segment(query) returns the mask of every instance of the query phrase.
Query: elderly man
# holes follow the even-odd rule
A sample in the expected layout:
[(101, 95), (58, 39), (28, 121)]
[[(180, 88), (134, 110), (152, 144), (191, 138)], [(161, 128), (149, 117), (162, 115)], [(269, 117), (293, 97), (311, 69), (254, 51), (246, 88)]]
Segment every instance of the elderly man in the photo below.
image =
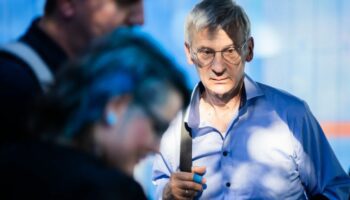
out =
[(1, 140), (18, 139), (26, 130), (25, 126), (26, 116), (31, 108), (31, 103), (33, 99), (46, 90), (49, 84), (52, 83), (54, 76), (64, 62), (76, 57), (84, 51), (91, 41), (113, 30), (117, 27), (125, 25), (139, 25), (143, 24), (143, 0), (46, 0), (44, 16), (33, 21), (27, 32), (20, 38), (18, 42), (0, 48), (0, 90), (1, 104), (0, 124)]
[[(254, 81), (244, 73), (245, 63), (253, 59), (254, 40), (250, 35), (250, 22), (244, 10), (231, 0), (203, 0), (192, 10), (187, 19), (185, 38), (185, 46), (188, 62), (196, 66), (200, 81), (194, 90), (190, 105), (184, 114), (179, 114), (163, 137), (161, 145), (161, 151), (154, 164), (153, 178), (157, 186), (158, 199), (308, 199), (313, 198), (348, 199), (350, 190), (350, 180), (340, 165), (331, 148), (319, 124), (312, 114), (305, 102), (285, 92)], [(192, 148), (192, 172), (179, 171), (180, 156), (186, 156), (186, 152), (180, 151), (181, 130), (183, 123), (191, 136), (190, 140)]]

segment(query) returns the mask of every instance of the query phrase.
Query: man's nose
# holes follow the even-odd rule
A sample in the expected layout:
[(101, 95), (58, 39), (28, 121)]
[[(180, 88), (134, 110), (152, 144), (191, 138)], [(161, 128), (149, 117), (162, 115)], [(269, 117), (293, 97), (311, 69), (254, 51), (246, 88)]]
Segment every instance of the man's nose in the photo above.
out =
[(224, 72), (226, 68), (224, 64), (224, 61), (221, 54), (218, 51), (213, 59), (212, 65), (211, 67), (212, 71), (214, 71), (216, 73), (220, 73)]

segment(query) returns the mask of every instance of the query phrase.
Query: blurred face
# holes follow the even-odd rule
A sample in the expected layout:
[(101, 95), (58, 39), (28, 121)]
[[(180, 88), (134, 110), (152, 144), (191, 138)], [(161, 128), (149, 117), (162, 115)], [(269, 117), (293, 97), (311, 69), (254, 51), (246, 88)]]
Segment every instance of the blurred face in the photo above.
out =
[(102, 35), (110, 32), (114, 29), (120, 26), (127, 25), (142, 25), (144, 21), (143, 4), (143, 0), (140, 0), (135, 3), (130, 5), (122, 6), (118, 5), (115, 0), (77, 0), (73, 1), (75, 16), (74, 14), (76, 28), (81, 32), (82, 36), (84, 35), (91, 40)]
[[(116, 125), (110, 128), (109, 133), (107, 133), (107, 145), (105, 145), (107, 154), (108, 162), (130, 175), (132, 175), (135, 165), (149, 153), (158, 152), (159, 148), (160, 136), (166, 130), (159, 130), (158, 126), (168, 126), (170, 122), (175, 116), (183, 104), (179, 92), (171, 91), (165, 103), (160, 105), (156, 110), (150, 111), (145, 111), (141, 106), (133, 105), (129, 106), (121, 116), (120, 116)], [(152, 111), (152, 114), (148, 113)]]
[(240, 84), (244, 75), (245, 59), (243, 52), (244, 47), (248, 42), (233, 41), (226, 33), (223, 29), (219, 28), (214, 32), (210, 32), (206, 29), (192, 34), (192, 41), (191, 45), (186, 45), (186, 51), (188, 60), (191, 64), (195, 64), (201, 81), (208, 92), (214, 95), (221, 97), (239, 89)]

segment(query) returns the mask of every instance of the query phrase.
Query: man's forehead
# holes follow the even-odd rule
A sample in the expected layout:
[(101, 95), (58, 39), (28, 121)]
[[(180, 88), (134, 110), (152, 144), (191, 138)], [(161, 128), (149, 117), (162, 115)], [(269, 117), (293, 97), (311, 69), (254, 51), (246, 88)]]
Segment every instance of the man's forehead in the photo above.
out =
[(220, 44), (230, 45), (234, 44), (234, 39), (233, 41), (229, 35), (221, 28), (219, 28), (213, 29), (206, 28), (198, 31), (194, 31), (192, 34), (192, 44), (197, 45), (204, 45), (202, 46), (217, 44), (218, 46), (220, 42)]
[(191, 34), (191, 40), (192, 45), (199, 45), (203, 46), (216, 44), (217, 43), (221, 43), (217, 45), (221, 46), (232, 45), (237, 45), (239, 46), (244, 40), (244, 34), (239, 31), (233, 32), (229, 33), (222, 28), (218, 27), (214, 29), (212, 28), (204, 28), (200, 30), (194, 30)]

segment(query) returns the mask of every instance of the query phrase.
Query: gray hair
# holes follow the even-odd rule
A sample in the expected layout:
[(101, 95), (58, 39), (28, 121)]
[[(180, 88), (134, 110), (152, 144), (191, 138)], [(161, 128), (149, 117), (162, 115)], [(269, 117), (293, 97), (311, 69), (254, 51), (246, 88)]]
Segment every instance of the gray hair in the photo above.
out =
[(244, 10), (232, 0), (203, 0), (195, 6), (188, 16), (186, 21), (185, 28), (185, 42), (191, 45), (191, 38), (194, 31), (198, 32), (202, 30), (208, 28), (209, 32), (214, 32), (219, 27), (223, 29), (231, 38), (237, 38), (237, 33), (240, 36), (243, 36), (244, 41), (250, 37), (250, 22), (248, 17)]

